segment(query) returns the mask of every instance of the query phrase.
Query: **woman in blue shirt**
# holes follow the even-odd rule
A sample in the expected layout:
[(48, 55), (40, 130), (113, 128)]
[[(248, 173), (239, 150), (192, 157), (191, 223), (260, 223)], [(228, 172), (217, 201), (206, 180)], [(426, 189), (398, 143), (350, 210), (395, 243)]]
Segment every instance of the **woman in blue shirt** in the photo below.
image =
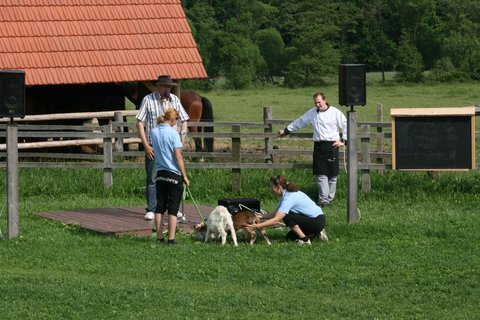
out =
[(189, 186), (190, 182), (187, 176), (181, 151), (183, 146), (179, 134), (175, 129), (179, 116), (178, 112), (172, 108), (168, 108), (164, 114), (157, 118), (158, 126), (151, 130), (151, 139), (155, 157), (156, 183), (156, 188), (157, 206), (155, 212), (155, 222), (157, 233), (157, 239), (164, 242), (163, 233), (162, 215), (168, 210), (168, 244), (175, 244), (175, 235), (177, 219), (177, 215), (180, 204), (183, 191), (183, 183)]
[[(270, 178), (270, 187), (272, 192), (276, 195), (281, 197), (280, 201), (275, 212), (263, 216), (269, 219), (259, 224), (251, 225), (246, 226), (247, 231), (251, 231), (273, 225), (282, 220), (291, 229), (286, 236), (287, 240), (295, 241), (300, 244), (311, 244), (310, 237), (318, 235), (324, 230), (326, 219), (321, 208), (317, 206), (313, 200), (308, 197), (305, 193), (301, 192), (295, 184), (287, 181), (283, 175), (277, 175)], [(323, 237), (327, 237), (324, 233)]]

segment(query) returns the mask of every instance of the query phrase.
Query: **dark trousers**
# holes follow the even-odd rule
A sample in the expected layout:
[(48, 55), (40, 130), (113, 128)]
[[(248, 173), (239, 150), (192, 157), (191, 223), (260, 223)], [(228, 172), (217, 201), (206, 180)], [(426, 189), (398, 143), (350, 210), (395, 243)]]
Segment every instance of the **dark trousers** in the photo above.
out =
[[(288, 227), (292, 228), (297, 224), (306, 236), (310, 236), (315, 235), (321, 232), (324, 228), (326, 223), (326, 219), (324, 214), (320, 215), (315, 218), (311, 218), (301, 214), (290, 213), (284, 217), (283, 221)], [(286, 234), (286, 239), (294, 241), (299, 237), (291, 230)]]
[(157, 172), (156, 190), (157, 200), (157, 204), (156, 213), (164, 214), (168, 210), (168, 215), (177, 215), (179, 208), (183, 192), (183, 177), (174, 173), (169, 171), (162, 170)]

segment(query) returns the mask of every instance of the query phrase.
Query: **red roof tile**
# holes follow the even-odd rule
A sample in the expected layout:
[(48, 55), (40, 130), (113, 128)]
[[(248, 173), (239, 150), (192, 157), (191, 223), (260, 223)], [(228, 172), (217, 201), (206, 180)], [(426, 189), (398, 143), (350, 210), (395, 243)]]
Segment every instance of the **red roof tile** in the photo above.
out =
[(207, 75), (179, 0), (1, 0), (0, 5), (0, 69), (14, 69), (25, 70), (27, 85), (65, 84), (138, 81), (154, 80), (161, 74), (169, 74), (175, 79), (205, 78)]

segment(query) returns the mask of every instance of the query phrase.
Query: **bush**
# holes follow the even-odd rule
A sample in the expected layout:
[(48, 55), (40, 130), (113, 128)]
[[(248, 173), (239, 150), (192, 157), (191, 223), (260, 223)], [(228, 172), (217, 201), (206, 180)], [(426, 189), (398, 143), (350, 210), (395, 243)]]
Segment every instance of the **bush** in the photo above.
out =
[(259, 47), (250, 40), (241, 36), (231, 35), (226, 35), (223, 39), (223, 44), (219, 50), (219, 54), (223, 63), (224, 75), (227, 81), (227, 87), (235, 89), (240, 89), (249, 87), (257, 78), (257, 71), (258, 67), (265, 63), (260, 53)]
[(422, 61), (422, 57), (420, 53), (416, 47), (411, 43), (407, 36), (403, 34), (401, 42), (399, 46), (397, 57), (397, 73), (395, 77), (398, 81), (415, 82), (420, 82), (423, 78), (422, 70), (423, 66)]
[(432, 79), (436, 81), (443, 82), (448, 82), (454, 80), (458, 75), (458, 73), (451, 60), (449, 57), (443, 57), (436, 62), (432, 70), (431, 75)]

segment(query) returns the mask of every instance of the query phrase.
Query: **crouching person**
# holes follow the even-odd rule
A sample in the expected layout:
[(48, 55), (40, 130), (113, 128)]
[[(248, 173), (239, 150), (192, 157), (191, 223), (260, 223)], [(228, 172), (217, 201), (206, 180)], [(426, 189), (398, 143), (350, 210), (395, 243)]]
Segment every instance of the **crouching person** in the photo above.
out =
[(157, 179), (156, 184), (156, 189), (157, 205), (155, 215), (155, 224), (157, 232), (157, 240), (164, 241), (162, 217), (168, 210), (168, 240), (167, 244), (175, 244), (175, 236), (177, 219), (177, 215), (182, 197), (183, 191), (183, 183), (189, 186), (190, 182), (187, 176), (181, 151), (183, 146), (179, 134), (175, 129), (179, 116), (178, 112), (172, 108), (168, 108), (164, 115), (157, 117), (158, 126), (151, 131), (151, 137), (155, 158), (155, 166)]
[(277, 175), (270, 178), (270, 187), (273, 194), (281, 197), (280, 201), (275, 212), (262, 216), (269, 219), (261, 223), (248, 225), (245, 227), (247, 231), (251, 231), (273, 225), (282, 220), (291, 229), (286, 236), (286, 240), (295, 241), (299, 244), (311, 244), (310, 237), (319, 236), (324, 240), (328, 240), (324, 231), (326, 220), (322, 210), (319, 206), (303, 192), (299, 191), (298, 187), (293, 182), (288, 182), (283, 175)]

